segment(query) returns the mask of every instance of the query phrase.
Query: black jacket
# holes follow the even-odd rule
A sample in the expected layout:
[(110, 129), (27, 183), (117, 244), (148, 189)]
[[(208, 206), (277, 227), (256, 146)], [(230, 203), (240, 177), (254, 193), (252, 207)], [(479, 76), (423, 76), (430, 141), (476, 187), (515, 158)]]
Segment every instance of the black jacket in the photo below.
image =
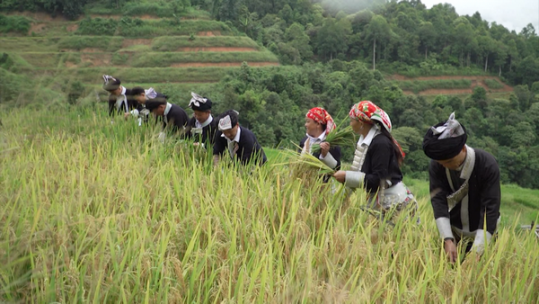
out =
[(142, 109), (140, 104), (135, 100), (131, 92), (131, 90), (126, 88), (125, 97), (126, 95), (127, 105), (128, 111), (126, 111), (124, 102), (122, 102), (120, 108), (116, 110), (116, 103), (117, 99), (116, 95), (109, 95), (109, 101), (108, 99), (109, 107), (109, 116), (113, 116), (117, 114), (122, 114), (130, 111), (134, 109), (138, 110)]
[[(475, 149), (475, 164), (469, 180), (468, 201), (468, 206), (469, 228), (471, 232), (477, 229), (483, 229), (484, 225), (484, 219), (486, 214), (486, 230), (493, 235), (496, 229), (497, 221), (500, 215), (499, 211), (501, 198), (499, 167), (494, 157), (488, 152), (479, 149)], [(449, 213), (448, 209), (447, 196), (453, 193), (446, 176), (446, 169), (441, 165), (435, 161), (431, 160), (429, 167), (429, 172), (431, 200), (435, 219), (442, 217), (448, 217), (452, 226), (462, 229), (461, 216), (461, 203), (458, 203)], [(458, 182), (453, 184), (457, 190), (464, 181), (460, 178), (460, 172), (451, 170), (452, 180)]]
[(394, 148), (392, 140), (382, 134), (379, 134), (372, 139), (366, 154), (364, 162), (360, 171), (365, 173), (364, 184), (366, 191), (370, 193), (376, 193), (380, 187), (381, 183), (390, 180), (392, 185), (394, 185), (402, 181), (403, 176), (400, 169), (397, 157), (394, 152)]
[(187, 126), (188, 118), (187, 113), (180, 107), (174, 104), (172, 104), (171, 108), (168, 114), (166, 115), (166, 119), (163, 118), (163, 128), (175, 133), (178, 132), (184, 132), (185, 127)]
[[(246, 128), (240, 126), (239, 128), (241, 129), (237, 152), (234, 156), (234, 159), (245, 165), (252, 161), (256, 164), (260, 165), (264, 164), (267, 160), (266, 156), (261, 146), (258, 142), (255, 135), (251, 131)], [(215, 137), (215, 143), (213, 147), (213, 155), (221, 155), (224, 153), (228, 154), (228, 142), (226, 138), (221, 136), (222, 132), (217, 130)]]
[(210, 144), (212, 146), (215, 142), (215, 138), (218, 128), (218, 124), (219, 120), (214, 117), (211, 123), (206, 126), (202, 128), (202, 134), (193, 133), (196, 126), (196, 118), (192, 116), (189, 120), (187, 124), (187, 131), (186, 136), (192, 139), (196, 142), (204, 143), (206, 145)]

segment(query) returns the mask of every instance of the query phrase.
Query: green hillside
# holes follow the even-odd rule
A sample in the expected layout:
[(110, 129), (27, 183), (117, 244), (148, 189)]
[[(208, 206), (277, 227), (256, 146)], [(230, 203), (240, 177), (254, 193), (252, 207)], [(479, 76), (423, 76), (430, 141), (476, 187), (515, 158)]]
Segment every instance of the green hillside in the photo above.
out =
[(11, 31), (0, 36), (0, 51), (3, 55), (0, 63), (11, 72), (25, 75), (42, 87), (54, 89), (54, 84), (63, 83), (65, 87), (76, 83), (75, 87), (88, 93), (93, 89), (100, 90), (101, 74), (110, 74), (122, 79), (127, 86), (144, 85), (151, 85), (159, 89), (175, 90), (168, 95), (188, 95), (188, 90), (195, 90), (210, 83), (218, 82), (227, 72), (240, 68), (244, 61), (251, 67), (279, 66), (279, 61), (276, 55), (262, 47), (250, 38), (240, 35), (222, 22), (211, 20), (202, 12), (191, 10), (192, 19), (187, 15), (180, 19), (153, 16), (131, 17), (112, 15), (84, 17), (74, 21), (69, 21), (62, 18), (52, 18), (46, 15), (24, 13), (24, 17), (13, 16), (31, 24), (27, 33)]

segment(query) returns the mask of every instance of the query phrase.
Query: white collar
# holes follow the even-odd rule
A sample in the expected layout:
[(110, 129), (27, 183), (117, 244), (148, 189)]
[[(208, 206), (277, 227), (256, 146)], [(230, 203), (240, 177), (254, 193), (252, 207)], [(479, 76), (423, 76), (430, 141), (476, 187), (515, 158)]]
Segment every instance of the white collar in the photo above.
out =
[(171, 109), (172, 105), (172, 104), (167, 102), (166, 108), (164, 112), (164, 116), (167, 116), (169, 113)]
[(474, 149), (466, 145), (467, 152), (466, 157), (464, 162), (458, 170), (456, 171), (460, 171), (460, 178), (463, 179), (467, 179), (470, 177), (475, 165), (475, 153)]
[(125, 112), (128, 112), (128, 108), (127, 101), (125, 93), (126, 93), (126, 88), (122, 86), (122, 90), (120, 94), (116, 96), (116, 107), (119, 111), (123, 101), (124, 102), (125, 102), (124, 106), (125, 108)]
[(195, 127), (198, 128), (203, 128), (210, 124), (213, 120), (213, 116), (211, 114), (208, 119), (205, 122), (201, 123), (197, 120), (195, 118)]
[(220, 136), (223, 137), (229, 142), (234, 141), (238, 143), (239, 143), (240, 137), (241, 129), (238, 125), (238, 130), (236, 134), (236, 135), (233, 140), (231, 140), (227, 137), (224, 134), (224, 133)]
[(325, 140), (326, 136), (326, 134), (324, 130), (318, 137), (313, 137), (308, 134), (306, 134), (309, 139), (311, 144), (313, 143), (322, 142)]
[(358, 141), (358, 146), (364, 145), (369, 146), (374, 138), (374, 137), (380, 133), (380, 131), (377, 125), (375, 124), (374, 124), (369, 131), (366, 137), (363, 137), (363, 135), (361, 135)]

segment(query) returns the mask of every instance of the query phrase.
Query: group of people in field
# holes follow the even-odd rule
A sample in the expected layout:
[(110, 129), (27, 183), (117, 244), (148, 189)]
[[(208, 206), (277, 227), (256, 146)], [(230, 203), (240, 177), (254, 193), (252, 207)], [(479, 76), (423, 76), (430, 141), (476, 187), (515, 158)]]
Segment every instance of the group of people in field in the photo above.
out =
[[(499, 209), (501, 197), (499, 168), (495, 159), (489, 152), (467, 146), (467, 133), (465, 127), (456, 120), (453, 112), (448, 119), (427, 129), (423, 141), (423, 151), (430, 159), (429, 171), (431, 202), (437, 227), (444, 244), (445, 251), (451, 263), (457, 261), (457, 244), (462, 241), (465, 252), (474, 251), (481, 254), (485, 245), (495, 236), (500, 217)], [(305, 116), (306, 135), (300, 142), (301, 153), (313, 155), (334, 170), (333, 174), (324, 178), (325, 183), (332, 177), (350, 189), (362, 188), (367, 193), (368, 207), (383, 212), (390, 210), (400, 212), (405, 210), (411, 214), (417, 209), (417, 203), (412, 193), (404, 183), (401, 168), (405, 155), (397, 141), (393, 138), (391, 121), (386, 112), (371, 101), (362, 101), (352, 106), (349, 113), (350, 125), (359, 138), (357, 143), (351, 168), (347, 171), (341, 170), (341, 147), (332, 145), (325, 139), (336, 127), (333, 118), (325, 109), (318, 107), (310, 109)], [(109, 92), (109, 115), (117, 113), (127, 116), (136, 116), (140, 124), (149, 120), (149, 113), (162, 118), (164, 130), (192, 139), (194, 144), (212, 150), (215, 165), (226, 153), (233, 160), (242, 164), (251, 163), (262, 166), (266, 161), (266, 156), (255, 135), (248, 129), (239, 125), (237, 112), (229, 109), (216, 118), (211, 113), (212, 102), (209, 98), (193, 93), (188, 106), (194, 111), (193, 117), (189, 118), (184, 109), (177, 105), (169, 103), (166, 96), (153, 90), (136, 87), (129, 89), (123, 87), (119, 79), (104, 74), (104, 89)], [(319, 145), (320, 149), (312, 150), (313, 145)]]

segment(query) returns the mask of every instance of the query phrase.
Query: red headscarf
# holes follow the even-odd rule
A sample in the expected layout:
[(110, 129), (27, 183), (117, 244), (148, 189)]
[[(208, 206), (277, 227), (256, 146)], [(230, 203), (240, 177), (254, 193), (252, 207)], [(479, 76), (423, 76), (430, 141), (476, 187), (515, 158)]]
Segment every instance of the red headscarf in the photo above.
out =
[(307, 118), (311, 119), (320, 124), (322, 124), (326, 125), (326, 129), (325, 131), (326, 135), (330, 132), (334, 130), (336, 127), (334, 123), (333, 119), (329, 113), (324, 109), (319, 107), (315, 107), (315, 108), (310, 109), (306, 115)]
[(351, 117), (369, 124), (373, 124), (373, 120), (381, 123), (388, 132), (391, 132), (392, 126), (390, 119), (386, 112), (376, 105), (370, 101), (362, 101), (352, 106), (349, 115)]
[[(385, 129), (391, 134), (392, 129), (392, 125), (389, 117), (386, 112), (376, 105), (370, 101), (362, 101), (354, 105), (353, 105), (349, 113), (350, 117), (369, 124), (374, 124), (374, 120), (380, 122)], [(398, 142), (392, 137), (393, 142), (397, 145), (403, 158), (406, 156), (402, 149)]]

